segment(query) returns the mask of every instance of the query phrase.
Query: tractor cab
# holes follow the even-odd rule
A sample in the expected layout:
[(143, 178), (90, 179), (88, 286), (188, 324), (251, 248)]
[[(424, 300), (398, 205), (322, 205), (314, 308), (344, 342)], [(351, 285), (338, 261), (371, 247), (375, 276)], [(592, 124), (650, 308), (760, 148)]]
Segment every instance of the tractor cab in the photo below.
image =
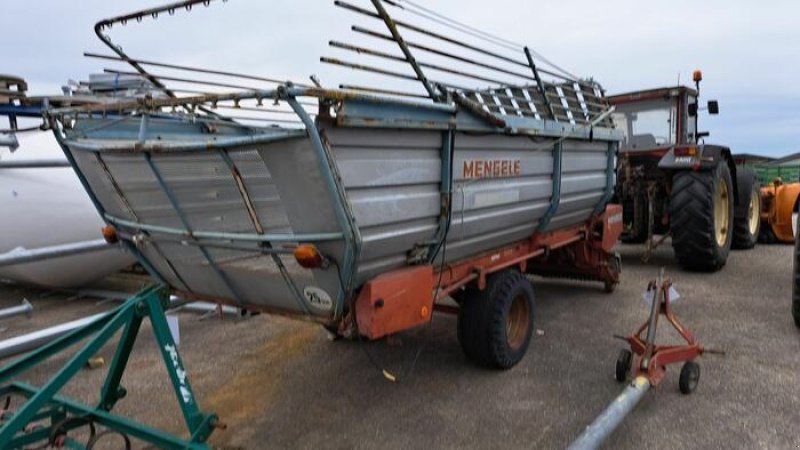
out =
[(691, 88), (680, 86), (641, 91), (608, 97), (609, 103), (615, 106), (612, 118), (616, 128), (622, 131), (624, 135), (620, 150), (624, 152), (652, 152), (665, 151), (676, 145), (682, 145), (694, 142), (694, 121), (689, 119), (688, 104), (697, 104), (697, 92)]
[[(626, 93), (607, 97), (610, 104), (616, 107), (612, 117), (616, 127), (624, 133), (624, 139), (620, 147), (620, 152), (655, 153), (663, 156), (672, 147), (687, 147), (697, 144), (701, 138), (708, 136), (708, 132), (697, 132), (699, 105), (698, 100), (701, 75), (698, 70), (695, 74), (696, 89), (683, 86), (669, 87)], [(705, 108), (709, 114), (718, 114), (718, 101), (710, 100)]]

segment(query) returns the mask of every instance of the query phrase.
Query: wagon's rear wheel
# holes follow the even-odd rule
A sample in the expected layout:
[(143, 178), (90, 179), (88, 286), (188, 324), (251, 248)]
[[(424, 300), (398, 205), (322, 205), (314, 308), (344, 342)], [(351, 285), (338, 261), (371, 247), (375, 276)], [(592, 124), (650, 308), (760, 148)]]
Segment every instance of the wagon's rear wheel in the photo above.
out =
[(480, 291), (473, 287), (465, 291), (458, 318), (458, 337), (465, 355), (476, 364), (487, 367), (506, 369), (512, 367), (520, 361), (529, 347), (533, 329), (534, 311), (534, 298), (533, 289), (529, 281), (518, 271), (509, 269), (491, 276), (487, 280), (486, 290)]
[(737, 188), (739, 199), (739, 205), (736, 206), (734, 212), (734, 220), (732, 248), (739, 249), (749, 249), (754, 247), (759, 237), (761, 208), (760, 187), (755, 173), (751, 168), (741, 167), (737, 171)]

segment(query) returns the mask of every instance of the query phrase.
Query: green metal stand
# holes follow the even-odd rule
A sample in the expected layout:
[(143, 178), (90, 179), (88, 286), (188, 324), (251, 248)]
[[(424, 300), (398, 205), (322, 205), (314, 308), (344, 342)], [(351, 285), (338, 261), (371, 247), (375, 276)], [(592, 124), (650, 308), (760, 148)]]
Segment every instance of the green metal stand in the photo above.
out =
[[(116, 434), (128, 442), (131, 437), (164, 449), (209, 449), (206, 441), (219, 422), (216, 414), (206, 414), (199, 409), (168, 326), (164, 311), (170, 307), (167, 288), (155, 286), (143, 290), (106, 315), (89, 324), (75, 330), (0, 369), (0, 398), (22, 397), (27, 401), (13, 411), (5, 409), (0, 416), (0, 449), (14, 449), (45, 442), (76, 448), (91, 449), (101, 435), (96, 433), (95, 424), (105, 428), (102, 434)], [(190, 436), (187, 440), (110, 413), (112, 409), (127, 393), (120, 383), (144, 317), (150, 317), (154, 334), (185, 421)], [(121, 328), (122, 333), (102, 387), (99, 404), (95, 406), (85, 405), (56, 395)], [(47, 383), (38, 388), (19, 382), (8, 381), (77, 343), (86, 340), (85, 344)], [(80, 443), (69, 437), (68, 432), (87, 426), (91, 434), (88, 442)]]

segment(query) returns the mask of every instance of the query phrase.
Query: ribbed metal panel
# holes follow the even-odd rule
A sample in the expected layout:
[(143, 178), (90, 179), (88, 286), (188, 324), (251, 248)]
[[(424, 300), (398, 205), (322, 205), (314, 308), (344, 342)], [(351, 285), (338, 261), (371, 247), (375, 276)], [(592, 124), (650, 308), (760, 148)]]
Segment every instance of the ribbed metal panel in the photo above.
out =
[[(239, 185), (220, 149), (177, 152), (152, 152), (150, 163), (142, 152), (110, 152), (72, 151), (79, 167), (105, 211), (120, 218), (149, 225), (184, 228), (184, 219), (192, 230), (256, 234), (258, 224), (265, 233), (309, 233), (340, 232), (335, 211), (310, 140), (301, 138), (255, 146), (230, 148), (227, 154), (241, 177)], [(321, 131), (336, 172), (341, 178), (345, 200), (363, 240), (358, 262), (357, 283), (361, 283), (385, 271), (408, 264), (409, 252), (432, 244), (441, 226), (441, 187), (443, 134), (441, 130), (361, 128), (327, 125)], [(451, 222), (445, 251), (448, 263), (531, 237), (550, 208), (553, 189), (553, 151), (557, 138), (455, 132), (454, 142)], [(272, 255), (262, 254), (257, 243), (237, 243), (247, 250), (224, 248), (190, 238), (153, 236), (137, 243), (138, 249), (168, 283), (176, 288), (211, 297), (286, 310), (328, 316), (332, 311), (313, 310), (292, 292)], [(606, 188), (609, 146), (607, 141), (592, 142), (568, 139), (562, 141), (561, 203), (547, 230), (585, 222), (602, 199)], [(341, 289), (337, 264), (326, 270), (302, 270), (291, 255), (279, 256), (300, 293), (308, 286), (320, 288), (335, 298)], [(186, 124), (180, 123), (172, 137), (167, 123), (153, 123), (159, 140), (187, 140)], [(341, 262), (344, 252), (343, 241), (319, 242), (319, 248), (336, 262)], [(249, 213), (242, 191), (249, 197), (256, 218)], [(127, 136), (133, 134), (132, 124), (125, 124)], [(102, 131), (113, 136), (113, 126)]]

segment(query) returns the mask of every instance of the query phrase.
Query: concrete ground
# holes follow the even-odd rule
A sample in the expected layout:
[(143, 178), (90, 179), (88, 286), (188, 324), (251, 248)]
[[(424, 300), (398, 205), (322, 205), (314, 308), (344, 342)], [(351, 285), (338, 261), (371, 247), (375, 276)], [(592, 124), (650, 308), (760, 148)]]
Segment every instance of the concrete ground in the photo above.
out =
[[(797, 448), (800, 444), (800, 332), (790, 319), (791, 246), (760, 246), (752, 251), (732, 252), (726, 267), (718, 274), (683, 273), (675, 264), (669, 245), (659, 250), (649, 264), (639, 262), (640, 246), (620, 246), (624, 272), (621, 284), (613, 295), (604, 294), (598, 284), (535, 279), (537, 332), (527, 355), (517, 367), (505, 372), (480, 369), (466, 361), (457, 342), (454, 317), (438, 314), (430, 326), (408, 332), (388, 341), (369, 343), (333, 341), (316, 325), (267, 316), (202, 320), (195, 313), (181, 312), (181, 353), (202, 408), (216, 411), (229, 427), (212, 435), (211, 443), (222, 448), (565, 448), (623, 388), (613, 378), (615, 360), (622, 343), (611, 336), (630, 333), (646, 319), (648, 308), (640, 296), (661, 265), (666, 268), (682, 298), (673, 305), (677, 315), (704, 345), (725, 350), (728, 355), (701, 357), (702, 378), (695, 394), (687, 396), (677, 390), (679, 367), (671, 367), (664, 382), (648, 395), (606, 443), (606, 448)], [(173, 432), (182, 431), (179, 413), (147, 326), (123, 382), (129, 393), (115, 411)], [(15, 318), (0, 322), (0, 339), (103, 310), (111, 305), (90, 300), (0, 284), (0, 307), (13, 306), (26, 296), (37, 308), (33, 319)], [(104, 370), (85, 370), (65, 393), (85, 401), (94, 400)], [(59, 357), (19, 378), (41, 383), (66, 357)], [(378, 366), (397, 375), (397, 383), (386, 381)], [(109, 361), (114, 347), (108, 346), (99, 353)], [(131, 290), (141, 281), (123, 280)]]

